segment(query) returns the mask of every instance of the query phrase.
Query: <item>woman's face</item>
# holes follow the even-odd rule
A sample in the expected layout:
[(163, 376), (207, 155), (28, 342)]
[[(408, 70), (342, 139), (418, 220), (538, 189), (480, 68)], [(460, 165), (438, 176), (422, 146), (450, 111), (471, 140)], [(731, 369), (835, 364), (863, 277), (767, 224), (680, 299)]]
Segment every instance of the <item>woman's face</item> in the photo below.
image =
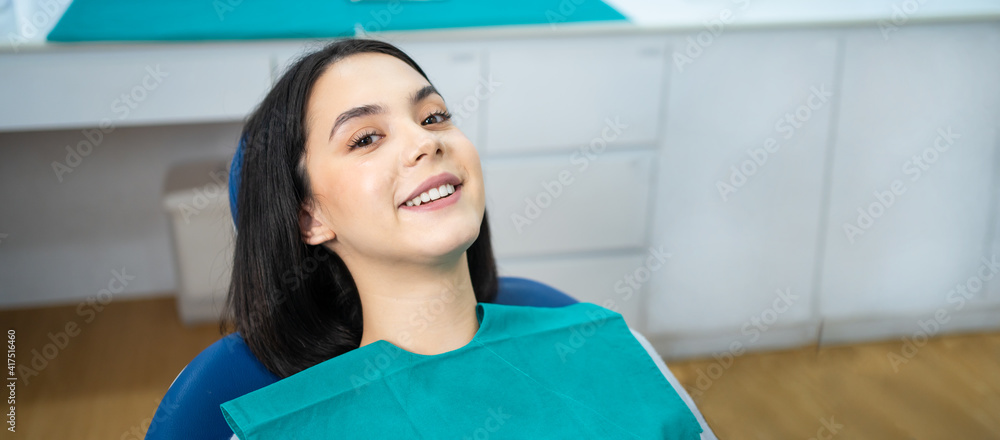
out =
[(451, 122), (443, 99), (418, 72), (397, 58), (382, 54), (358, 54), (343, 59), (328, 67), (314, 85), (306, 107), (306, 146), (304, 164), (313, 197), (304, 207), (300, 221), (304, 240), (310, 244), (326, 244), (349, 264), (357, 258), (385, 262), (439, 262), (442, 256), (458, 257), (477, 239), (484, 212), (485, 200), (480, 159), (471, 141)]

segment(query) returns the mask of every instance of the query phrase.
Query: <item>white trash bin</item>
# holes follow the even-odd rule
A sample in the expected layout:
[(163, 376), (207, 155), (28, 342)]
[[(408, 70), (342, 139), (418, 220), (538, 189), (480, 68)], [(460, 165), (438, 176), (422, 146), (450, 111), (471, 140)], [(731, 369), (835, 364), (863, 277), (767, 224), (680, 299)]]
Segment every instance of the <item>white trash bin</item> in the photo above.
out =
[(164, 187), (163, 206), (170, 216), (174, 254), (178, 278), (177, 297), (178, 312), (182, 321), (188, 325), (218, 321), (223, 308), (230, 279), (235, 232), (230, 214), (228, 192), (228, 160), (211, 160), (176, 165), (170, 169)]

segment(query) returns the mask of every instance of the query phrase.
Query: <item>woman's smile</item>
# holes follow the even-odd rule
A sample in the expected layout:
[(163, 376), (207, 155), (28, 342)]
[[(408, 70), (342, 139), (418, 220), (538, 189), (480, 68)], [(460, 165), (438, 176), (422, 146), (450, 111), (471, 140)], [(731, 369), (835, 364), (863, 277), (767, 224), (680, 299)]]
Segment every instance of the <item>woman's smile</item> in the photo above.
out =
[(407, 202), (400, 208), (408, 211), (419, 212), (431, 211), (441, 209), (455, 204), (461, 196), (461, 185), (455, 186), (448, 184), (437, 188), (433, 188), (427, 192), (422, 193), (419, 197)]
[(454, 195), (461, 186), (462, 180), (453, 174), (444, 172), (428, 178), (406, 197), (405, 201), (398, 206), (401, 208), (418, 208), (422, 206), (425, 208), (414, 211), (423, 211), (436, 209), (453, 204), (459, 199), (458, 195)]

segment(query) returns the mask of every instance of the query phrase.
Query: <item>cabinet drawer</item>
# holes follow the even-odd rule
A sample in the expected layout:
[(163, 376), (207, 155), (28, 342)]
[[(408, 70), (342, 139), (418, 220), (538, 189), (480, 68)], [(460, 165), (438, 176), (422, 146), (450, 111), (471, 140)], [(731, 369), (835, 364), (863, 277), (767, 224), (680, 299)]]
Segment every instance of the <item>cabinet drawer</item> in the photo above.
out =
[(248, 51), (226, 53), (222, 51), (158, 49), (131, 50), (114, 49), (105, 51), (79, 51), (59, 53), (0, 54), (0, 94), (6, 104), (0, 108), (0, 130), (24, 130), (54, 128), (96, 127), (101, 125), (124, 126), (155, 124), (241, 120), (260, 100), (270, 83), (270, 63), (268, 54)]
[(653, 152), (618, 152), (599, 155), (589, 161), (584, 154), (547, 157), (484, 160), (488, 211), (490, 216), (494, 250), (498, 256), (511, 256), (639, 247), (644, 244)]
[(489, 52), (489, 70), (498, 84), (494, 95), (489, 101), (489, 121), (486, 136), (486, 149), (490, 153), (548, 150), (563, 150), (588, 144), (601, 136), (609, 120), (628, 126), (606, 142), (610, 145), (653, 143), (657, 137), (664, 79), (665, 45), (661, 39), (639, 38), (605, 38), (531, 42), (515, 42), (498, 45)]

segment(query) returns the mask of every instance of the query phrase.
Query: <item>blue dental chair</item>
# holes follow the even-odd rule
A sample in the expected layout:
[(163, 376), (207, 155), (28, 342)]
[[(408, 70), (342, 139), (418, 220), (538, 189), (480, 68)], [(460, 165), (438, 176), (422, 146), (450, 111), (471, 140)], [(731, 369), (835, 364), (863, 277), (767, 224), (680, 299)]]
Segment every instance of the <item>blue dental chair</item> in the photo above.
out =
[[(228, 440), (234, 435), (223, 417), (219, 405), (225, 402), (276, 382), (279, 378), (267, 370), (251, 351), (238, 333), (232, 333), (220, 339), (205, 349), (184, 368), (170, 386), (158, 407), (146, 434), (146, 440), (184, 439), (189, 440)], [(530, 280), (512, 277), (500, 277), (496, 304), (548, 307), (560, 307), (577, 303), (575, 299), (549, 286)], [(237, 215), (236, 196), (239, 186), (242, 161), (242, 142), (236, 152), (230, 168), (229, 191), (231, 210), (235, 221)]]

